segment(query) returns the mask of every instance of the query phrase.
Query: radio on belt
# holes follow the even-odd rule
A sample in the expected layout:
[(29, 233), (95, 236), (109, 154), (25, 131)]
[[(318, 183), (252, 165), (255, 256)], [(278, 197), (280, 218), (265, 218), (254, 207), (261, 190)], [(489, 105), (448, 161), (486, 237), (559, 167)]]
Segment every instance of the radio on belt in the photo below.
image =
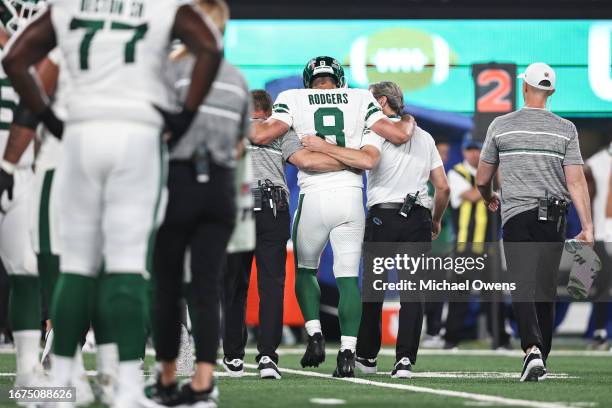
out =
[(400, 215), (404, 217), (408, 217), (407, 216), (417, 201), (419, 193), (418, 190), (416, 194), (408, 194), (405, 199), (403, 204), (399, 212)]
[(546, 196), (538, 200), (538, 221), (557, 222), (563, 216), (567, 213), (568, 207), (568, 202), (562, 199), (557, 198), (553, 197), (549, 197), (546, 191)]

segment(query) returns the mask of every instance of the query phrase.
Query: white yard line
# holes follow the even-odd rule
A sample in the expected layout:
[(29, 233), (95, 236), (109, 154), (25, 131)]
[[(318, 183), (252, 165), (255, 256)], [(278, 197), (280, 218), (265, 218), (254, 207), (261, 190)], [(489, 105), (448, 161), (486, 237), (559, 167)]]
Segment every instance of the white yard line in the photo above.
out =
[[(384, 388), (408, 391), (419, 393), (431, 394), (440, 396), (460, 398), (470, 400), (505, 405), (526, 407), (533, 408), (572, 408), (572, 406), (561, 403), (556, 403), (541, 401), (536, 401), (507, 398), (491, 395), (466, 392), (417, 386), (405, 384), (390, 383), (375, 381), (359, 378), (336, 378), (331, 375), (312, 371), (308, 371), (280, 368), (280, 372), (310, 377), (323, 378), (353, 383), (356, 384), (374, 386)], [(244, 364), (245, 368), (257, 369), (257, 366), (253, 364)]]

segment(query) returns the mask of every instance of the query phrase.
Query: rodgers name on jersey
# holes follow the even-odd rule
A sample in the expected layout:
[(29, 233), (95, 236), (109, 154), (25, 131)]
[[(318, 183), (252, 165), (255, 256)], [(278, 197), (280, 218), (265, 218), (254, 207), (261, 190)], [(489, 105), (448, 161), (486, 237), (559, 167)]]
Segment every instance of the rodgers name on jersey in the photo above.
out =
[[(312, 89), (297, 89), (285, 91), (278, 96), (273, 108), (272, 118), (282, 121), (294, 129), (300, 138), (309, 135), (315, 135), (324, 139), (328, 142), (343, 147), (359, 149), (365, 131), (377, 121), (385, 117), (379, 105), (370, 92), (363, 89), (355, 89), (339, 88), (330, 90)], [(298, 184), (302, 191), (317, 191), (339, 187), (363, 187), (361, 174), (346, 170), (336, 172), (322, 173), (309, 172), (300, 170), (298, 176)]]

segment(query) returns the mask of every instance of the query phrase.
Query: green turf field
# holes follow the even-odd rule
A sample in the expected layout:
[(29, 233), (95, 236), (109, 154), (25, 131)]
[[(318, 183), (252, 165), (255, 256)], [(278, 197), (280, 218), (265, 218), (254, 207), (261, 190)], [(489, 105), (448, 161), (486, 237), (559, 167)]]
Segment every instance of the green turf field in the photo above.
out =
[[(414, 378), (407, 380), (392, 380), (389, 375), (394, 359), (392, 350), (387, 349), (379, 359), (379, 370), (385, 373), (367, 376), (360, 375), (355, 380), (342, 380), (330, 378), (334, 367), (336, 349), (329, 345), (327, 362), (317, 370), (304, 370), (299, 365), (301, 348), (283, 349), (279, 366), (285, 370), (282, 381), (259, 380), (254, 364), (254, 352), (247, 354), (247, 375), (240, 379), (229, 378), (220, 373), (219, 380), (222, 407), (314, 407), (333, 403), (353, 407), (398, 407), (402, 406), (425, 407), (475, 407), (498, 406), (544, 407), (612, 407), (612, 352), (559, 351), (548, 359), (549, 379), (540, 383), (519, 383), (518, 378), (521, 367), (521, 360), (517, 353), (497, 353), (486, 350), (464, 350), (457, 352), (423, 351), (415, 368)], [(0, 354), (0, 388), (5, 394), (13, 379), (14, 356), (10, 354)], [(93, 370), (93, 356), (86, 355), (87, 368)], [(15, 406), (5, 402), (0, 407)], [(149, 366), (152, 361), (149, 356), (146, 361)]]

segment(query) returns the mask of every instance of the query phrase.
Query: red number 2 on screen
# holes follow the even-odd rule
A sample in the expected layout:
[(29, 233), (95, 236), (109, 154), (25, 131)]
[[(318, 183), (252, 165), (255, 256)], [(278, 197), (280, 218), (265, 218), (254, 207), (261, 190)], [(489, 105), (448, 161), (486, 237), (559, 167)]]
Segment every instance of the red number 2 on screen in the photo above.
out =
[(482, 96), (480, 96), (477, 102), (477, 110), (480, 112), (508, 112), (512, 110), (512, 104), (508, 97), (511, 92), (511, 86), (512, 82), (509, 74), (505, 70), (495, 69), (488, 69), (481, 71), (477, 78), (477, 83), (479, 87), (489, 86), (492, 83), (496, 83), (496, 86)]

